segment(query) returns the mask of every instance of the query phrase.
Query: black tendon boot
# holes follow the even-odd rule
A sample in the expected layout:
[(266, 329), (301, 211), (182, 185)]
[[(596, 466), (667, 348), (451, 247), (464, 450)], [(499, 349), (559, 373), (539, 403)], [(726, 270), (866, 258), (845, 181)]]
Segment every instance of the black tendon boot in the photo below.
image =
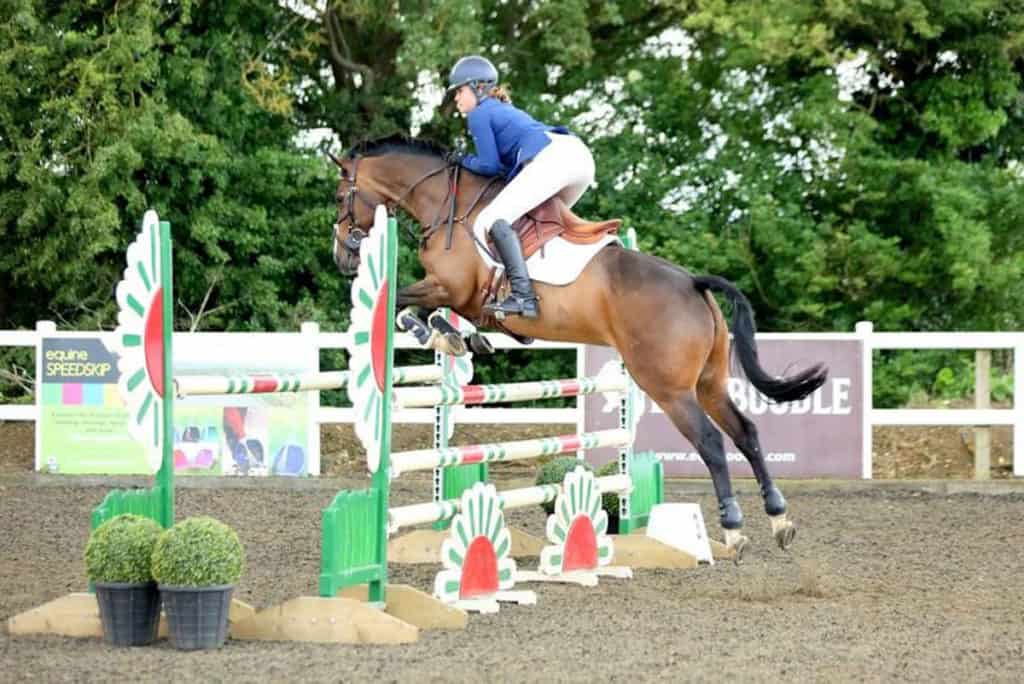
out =
[(487, 311), (495, 313), (499, 319), (506, 315), (520, 315), (526, 318), (537, 318), (539, 314), (538, 300), (529, 277), (518, 238), (507, 221), (499, 219), (491, 228), (490, 233), (498, 254), (504, 265), (511, 287), (511, 295), (503, 301), (486, 307)]

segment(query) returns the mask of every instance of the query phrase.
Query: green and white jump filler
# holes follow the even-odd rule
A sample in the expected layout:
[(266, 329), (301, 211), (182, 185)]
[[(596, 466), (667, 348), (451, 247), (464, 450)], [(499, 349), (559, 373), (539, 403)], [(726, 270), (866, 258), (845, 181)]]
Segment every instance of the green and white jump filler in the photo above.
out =
[(129, 430), (144, 446), (148, 463), (156, 473), (154, 487), (144, 490), (112, 490), (93, 512), (91, 522), (93, 529), (106, 520), (123, 513), (134, 513), (151, 518), (167, 529), (174, 523), (174, 482), (173, 441), (164, 437), (173, 434), (172, 322), (173, 282), (169, 223), (160, 221), (155, 211), (147, 211), (144, 217), (141, 231), (127, 251), (127, 263), (123, 278), (116, 290), (119, 311), (114, 350), (119, 356), (118, 366), (120, 374), (119, 390), (129, 412)]

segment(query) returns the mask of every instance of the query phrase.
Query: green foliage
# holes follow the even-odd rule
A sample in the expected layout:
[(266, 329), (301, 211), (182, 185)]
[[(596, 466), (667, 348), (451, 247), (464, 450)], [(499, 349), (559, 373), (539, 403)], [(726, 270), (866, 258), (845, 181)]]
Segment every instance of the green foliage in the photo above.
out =
[[(568, 473), (572, 471), (578, 466), (582, 466), (588, 471), (592, 470), (588, 463), (580, 460), (573, 456), (560, 456), (542, 464), (538, 470), (535, 480), (535, 485), (552, 484), (561, 484)], [(554, 511), (554, 501), (541, 504), (546, 514), (551, 515)]]
[(162, 585), (182, 587), (199, 587), (236, 584), (241, 575), (244, 562), (244, 550), (236, 532), (224, 523), (209, 517), (194, 517), (180, 521), (162, 534), (157, 542), (152, 555), (153, 577)]
[(991, 378), (991, 398), (998, 402), (1005, 402), (1012, 401), (1014, 394), (1014, 388), (1013, 375), (1007, 371)]
[[(874, 362), (874, 404), (876, 408), (897, 408), (918, 402), (962, 400), (974, 396), (976, 368), (973, 352), (961, 351), (923, 351), (876, 351)], [(990, 370), (990, 381), (991, 399), (997, 402), (1011, 401), (1013, 394), (1012, 370), (1009, 353), (997, 356)]]
[[(610, 529), (618, 530), (619, 504), (619, 495), (615, 493), (606, 493), (602, 495), (602, 505), (608, 516), (610, 525)], [(596, 472), (596, 476), (601, 477), (619, 474), (619, 468), (618, 459), (616, 458), (598, 468)]]
[[(568, 473), (574, 470), (579, 465), (589, 471), (593, 470), (587, 461), (581, 461), (572, 456), (562, 456), (553, 459), (541, 465), (535, 479), (535, 484), (561, 484)], [(612, 530), (617, 529), (617, 524), (619, 505), (619, 499), (617, 494), (607, 493), (602, 495), (602, 505), (608, 515)], [(600, 477), (618, 474), (618, 460), (613, 460), (597, 469), (595, 476)], [(546, 514), (551, 515), (554, 511), (554, 502), (540, 504)]]
[(293, 87), (283, 62), (291, 55), (286, 32), (271, 40), (286, 11), (275, 4), (138, 2), (120, 6), (110, 3), (76, 2), (53, 4), (25, 1), (14, 3), (13, 18), (0, 24), (0, 196), (0, 327), (30, 327), (37, 318), (52, 318), (82, 329), (114, 325), (113, 287), (123, 271), (123, 254), (145, 209), (152, 207), (173, 224), (176, 255), (176, 323), (180, 329), (296, 330), (300, 321), (315, 318), (326, 326), (344, 321), (346, 287), (333, 273), (329, 253), (334, 172), (329, 162), (309, 156), (293, 142), (297, 125), (255, 87), (251, 78), (255, 63), (279, 65), (277, 88)]
[(151, 569), (151, 558), (155, 544), (162, 531), (161, 527), (151, 519), (132, 514), (121, 514), (104, 522), (91, 533), (84, 552), (87, 576), (91, 582), (144, 583), (154, 581)]
[[(597, 184), (576, 207), (582, 216), (623, 218), (639, 232), (641, 248), (697, 271), (734, 280), (752, 300), (761, 331), (851, 331), (858, 320), (872, 320), (878, 330), (1016, 330), (1024, 326), (1024, 86), (1024, 4), (1019, 0), (913, 0), (762, 3), (756, 0), (553, 0), (537, 4), (479, 0), (246, 3), (69, 2), (7, 1), (0, 31), (0, 328), (28, 328), (45, 317), (77, 329), (110, 329), (115, 323), (112, 290), (123, 269), (123, 253), (145, 208), (154, 207), (175, 229), (176, 327), (201, 330), (296, 330), (302, 320), (316, 320), (329, 332), (348, 324), (348, 281), (337, 274), (329, 254), (336, 172), (298, 132), (330, 128), (335, 151), (366, 137), (410, 131), (448, 143), (468, 144), (464, 120), (438, 107), (445, 76), (458, 56), (481, 52), (493, 59), (517, 104), (546, 122), (566, 124), (587, 139), (598, 163)], [(507, 355), (480, 371), (483, 380), (574, 375), (563, 354)], [(958, 384), (936, 379), (940, 366), (910, 372), (897, 364), (882, 399), (897, 402), (900, 383), (946, 394)], [(413, 242), (402, 237), (401, 283), (421, 277)], [(890, 376), (883, 360), (875, 377)]]
[(0, 347), (0, 404), (29, 404), (34, 402), (34, 379), (35, 355), (33, 349)]

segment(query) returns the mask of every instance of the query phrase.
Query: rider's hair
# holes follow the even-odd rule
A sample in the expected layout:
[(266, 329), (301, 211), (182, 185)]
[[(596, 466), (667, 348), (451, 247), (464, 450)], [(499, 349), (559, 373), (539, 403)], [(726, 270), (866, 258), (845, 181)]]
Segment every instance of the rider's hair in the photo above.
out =
[(489, 91), (489, 96), (494, 98), (504, 103), (511, 103), (511, 98), (506, 86), (500, 85), (496, 85)]

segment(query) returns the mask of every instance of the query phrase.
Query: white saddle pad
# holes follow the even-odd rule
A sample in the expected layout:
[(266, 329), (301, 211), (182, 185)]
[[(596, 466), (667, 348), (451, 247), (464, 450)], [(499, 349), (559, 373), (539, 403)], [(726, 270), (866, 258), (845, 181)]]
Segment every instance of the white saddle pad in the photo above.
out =
[[(553, 285), (565, 285), (575, 281), (586, 266), (601, 249), (612, 243), (621, 244), (618, 238), (612, 235), (608, 235), (590, 246), (571, 243), (559, 237), (550, 241), (527, 260), (528, 273), (533, 280)], [(478, 252), (488, 265), (501, 267), (500, 263), (495, 262), (479, 244), (477, 244)]]

